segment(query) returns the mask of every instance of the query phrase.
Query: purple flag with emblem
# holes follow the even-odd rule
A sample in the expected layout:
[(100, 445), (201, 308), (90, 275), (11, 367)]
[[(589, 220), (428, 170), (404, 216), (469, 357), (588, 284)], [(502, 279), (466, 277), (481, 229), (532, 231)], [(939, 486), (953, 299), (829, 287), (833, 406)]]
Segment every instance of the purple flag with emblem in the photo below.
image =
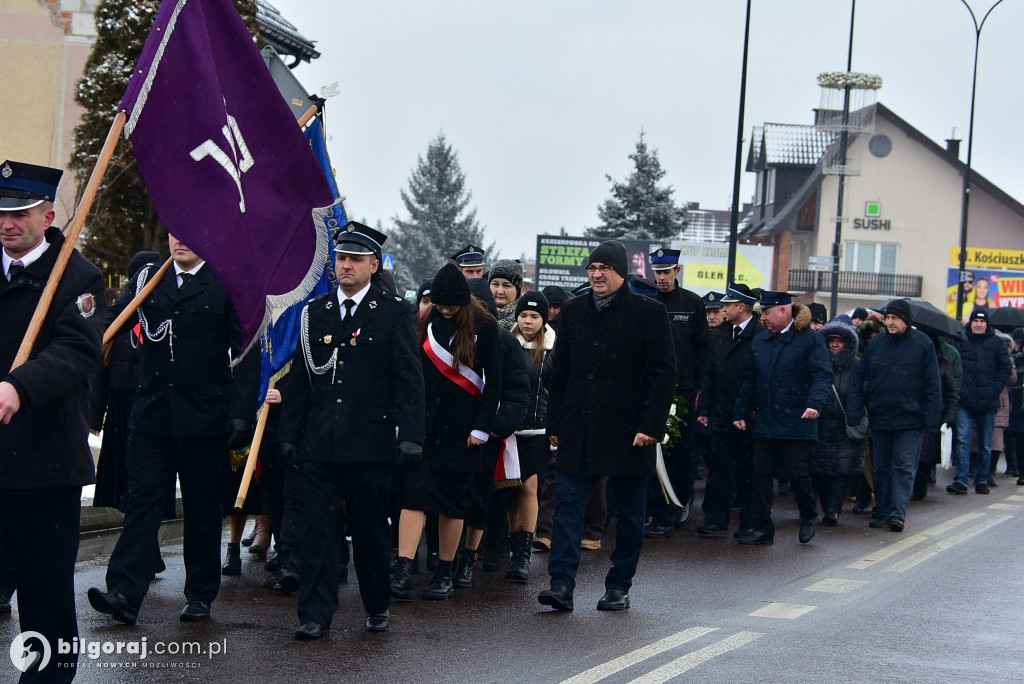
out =
[(230, 0), (164, 0), (120, 107), (129, 116), (123, 132), (133, 143), (140, 170), (158, 214), (168, 231), (208, 262), (224, 282), (241, 320), (247, 349), (270, 318), (271, 308), (284, 308), (304, 299), (317, 284), (330, 247), (317, 228), (318, 209), (329, 207), (336, 201), (303, 133), (277, 87), (253, 39)]

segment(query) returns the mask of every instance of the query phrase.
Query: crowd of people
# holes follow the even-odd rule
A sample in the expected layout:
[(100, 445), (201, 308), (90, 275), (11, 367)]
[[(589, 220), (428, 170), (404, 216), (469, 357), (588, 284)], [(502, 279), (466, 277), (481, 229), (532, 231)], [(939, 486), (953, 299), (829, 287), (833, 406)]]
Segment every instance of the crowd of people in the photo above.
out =
[[(79, 489), (93, 479), (80, 444), (87, 429), (104, 433), (95, 503), (122, 509), (125, 526), (108, 564), (105, 586), (88, 589), (90, 606), (122, 623), (136, 623), (152, 578), (164, 570), (157, 539), (161, 518), (174, 514), (174, 486), (180, 482), (184, 519), (185, 601), (181, 621), (207, 620), (223, 577), (241, 573), (241, 547), (268, 561), (264, 588), (297, 595), (298, 640), (318, 639), (330, 630), (351, 559), (370, 632), (389, 629), (391, 601), (444, 600), (472, 586), (478, 565), (526, 585), (535, 553), (548, 553), (549, 584), (537, 601), (557, 611), (572, 611), (582, 551), (600, 548), (614, 518), (614, 544), (598, 610), (627, 610), (644, 540), (669, 537), (694, 517), (695, 481), (706, 473), (698, 537), (735, 537), (743, 546), (774, 543), (773, 500), (776, 493), (793, 493), (799, 510), (799, 543), (810, 543), (819, 525), (838, 526), (847, 503), (873, 527), (903, 532), (912, 500), (925, 497), (942, 455), (942, 432), (952, 432), (953, 495), (989, 493), (1000, 454), (1019, 485), (1024, 447), (1024, 329), (1008, 337), (990, 327), (985, 308), (975, 308), (959, 340), (914, 324), (913, 303), (896, 298), (873, 312), (861, 309), (829, 319), (824, 306), (738, 283), (701, 297), (679, 286), (679, 251), (661, 247), (650, 254), (651, 281), (636, 275), (623, 245), (612, 239), (591, 250), (586, 266), (589, 281), (571, 294), (557, 287), (526, 291), (523, 264), (506, 258), (486, 265), (483, 250), (469, 244), (422, 284), (411, 306), (381, 267), (385, 234), (351, 221), (336, 236), (334, 269), (339, 287), (305, 305), (291, 369), (266, 392), (267, 425), (258, 449), (259, 483), (233, 517), (223, 563), (221, 541), (225, 513), (231, 513), (240, 475), (232, 471), (252, 442), (260, 392), (259, 355), (241, 357), (241, 326), (222, 282), (188, 246), (169, 236), (172, 264), (99, 360), (101, 332), (159, 275), (154, 253), (141, 253), (130, 265), (126, 289), (108, 310), (96, 270), (76, 253), (35, 357), (0, 381), (0, 473), (0, 609), (17, 589), (23, 628), (66, 641), (77, 635), (72, 586)], [(50, 203), (60, 171), (4, 162), (23, 183), (0, 183), (5, 311), (21, 311), (4, 334), (4, 357), (9, 365), (60, 242)], [(33, 577), (22, 537), (44, 523), (68, 534), (42, 534), (53, 568)], [(253, 537), (242, 539), (246, 513), (258, 516)], [(413, 576), (423, 565), (432, 576), (419, 590)], [(24, 454), (40, 454), (32, 469), (23, 467)], [(38, 512), (31, 525), (8, 524)], [(43, 433), (68, 444), (38, 443)], [(62, 431), (36, 424), (62, 420)]]

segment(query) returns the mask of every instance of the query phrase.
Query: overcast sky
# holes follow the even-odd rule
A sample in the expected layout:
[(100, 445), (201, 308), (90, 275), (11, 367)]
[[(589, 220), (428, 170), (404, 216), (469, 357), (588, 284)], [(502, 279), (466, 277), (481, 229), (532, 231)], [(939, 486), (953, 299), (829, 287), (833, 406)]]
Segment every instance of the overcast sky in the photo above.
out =
[[(351, 216), (391, 228), (394, 215), (406, 218), (399, 193), (429, 141), (442, 131), (456, 150), (489, 242), (495, 239), (503, 257), (533, 256), (536, 235), (555, 233), (562, 227), (575, 236), (597, 222), (596, 208), (610, 193), (606, 174), (622, 181), (633, 168), (629, 156), (642, 129), (657, 152), (678, 201), (698, 201), (704, 209), (728, 209), (731, 201), (745, 12), (744, 0), (521, 0), (515, 4), (456, 0), (354, 2), (350, 0), (270, 0), (316, 46), (323, 56), (294, 70), (309, 91), (338, 80), (342, 94), (328, 102), (329, 149)], [(961, 0), (858, 0), (852, 70), (882, 75), (884, 83), (877, 99), (940, 145), (955, 129), (966, 161), (975, 26)], [(850, 0), (753, 0), (744, 135), (749, 140), (751, 127), (765, 122), (809, 124), (822, 98), (817, 73), (846, 70)], [(1021, 118), (1024, 113), (1024, 0), (1003, 0), (984, 25), (980, 46), (972, 167), (1016, 199), (1024, 201)], [(753, 174), (744, 173), (740, 198), (749, 202), (753, 193)], [(979, 21), (995, 0), (969, 0)]]

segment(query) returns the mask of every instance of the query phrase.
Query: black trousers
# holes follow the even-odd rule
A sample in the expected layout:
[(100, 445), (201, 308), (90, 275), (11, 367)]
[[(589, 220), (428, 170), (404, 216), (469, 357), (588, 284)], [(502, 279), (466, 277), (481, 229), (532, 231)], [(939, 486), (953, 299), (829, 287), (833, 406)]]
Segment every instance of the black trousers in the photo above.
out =
[(221, 573), (220, 547), (223, 512), (220, 500), (224, 488), (223, 478), (228, 457), (227, 437), (170, 439), (133, 432), (129, 442), (129, 499), (122, 532), (110, 559), (106, 576), (108, 590), (118, 590), (138, 610), (148, 590), (153, 568), (153, 549), (157, 542), (168, 485), (173, 488), (176, 474), (180, 483), (184, 516), (184, 560), (186, 575), (184, 591), (185, 598), (211, 604), (219, 592)]
[(773, 503), (773, 473), (782, 473), (790, 481), (798, 506), (801, 519), (814, 519), (817, 515), (816, 499), (809, 472), (810, 452), (814, 442), (805, 441), (753, 438), (752, 446), (751, 524), (755, 530), (774, 534), (771, 512)]
[[(16, 577), (18, 610), (21, 632), (33, 631), (43, 635), (50, 644), (51, 660), (41, 672), (33, 670), (22, 674), (20, 682), (70, 682), (76, 674), (77, 655), (70, 653), (62, 654), (58, 648), (58, 638), (69, 645), (78, 633), (74, 586), (75, 565), (79, 543), (81, 507), (81, 486), (49, 489), (17, 490), (0, 490), (0, 532), (3, 548), (13, 556)], [(41, 646), (30, 639), (25, 645), (39, 652)], [(146, 567), (153, 567), (151, 558)]]
[(751, 525), (750, 489), (751, 485), (751, 440), (746, 432), (733, 429), (725, 431), (715, 431), (711, 433), (709, 448), (707, 454), (707, 467), (708, 473), (702, 506), (705, 524), (718, 526), (727, 530), (730, 522), (730, 513), (734, 495), (740, 502), (742, 506), (739, 529), (748, 529)]
[(276, 541), (275, 549), (281, 557), (282, 565), (298, 567), (302, 540), (302, 519), (304, 504), (302, 482), (302, 473), (282, 465), (277, 467), (263, 470), (262, 483), (266, 496), (273, 533)]
[(391, 529), (389, 523), (389, 488), (393, 464), (386, 462), (349, 463), (316, 462), (305, 460), (303, 464), (302, 483), (306, 502), (303, 513), (300, 584), (298, 607), (299, 623), (316, 622), (329, 627), (339, 604), (338, 591), (340, 568), (339, 540), (346, 507), (351, 513), (348, 520), (352, 537), (353, 557), (361, 598), (367, 615), (381, 614), (390, 606)]

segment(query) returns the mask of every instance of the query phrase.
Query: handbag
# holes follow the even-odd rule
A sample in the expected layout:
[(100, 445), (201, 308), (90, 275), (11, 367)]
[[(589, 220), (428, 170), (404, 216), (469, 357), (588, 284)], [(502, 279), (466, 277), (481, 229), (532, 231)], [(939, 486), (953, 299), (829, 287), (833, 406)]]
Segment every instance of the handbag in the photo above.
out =
[[(846, 432), (849, 439), (856, 441), (864, 441), (868, 439), (870, 434), (868, 415), (865, 411), (858, 423), (854, 426), (846, 425)], [(836, 389), (834, 383), (832, 386), (833, 392), (842, 411), (844, 416), (844, 423), (847, 416), (845, 409)]]

